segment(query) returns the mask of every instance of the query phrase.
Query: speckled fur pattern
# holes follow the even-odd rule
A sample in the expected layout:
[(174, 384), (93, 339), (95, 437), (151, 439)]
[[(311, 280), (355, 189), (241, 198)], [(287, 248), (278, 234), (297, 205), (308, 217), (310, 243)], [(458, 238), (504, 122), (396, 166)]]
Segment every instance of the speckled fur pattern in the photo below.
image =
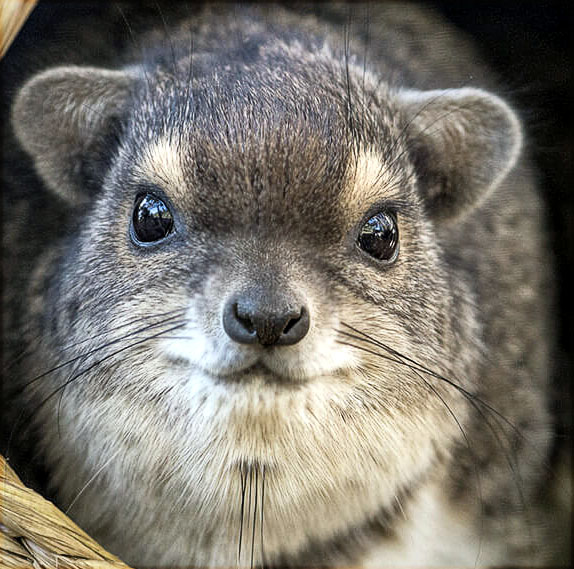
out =
[[(549, 484), (553, 421), (549, 409), (552, 285), (544, 231), (544, 212), (525, 153), (519, 117), (505, 101), (489, 91), (496, 86), (466, 41), (427, 9), (388, 3), (324, 8), (322, 18), (273, 6), (209, 5), (183, 21), (168, 18), (134, 40), (114, 68), (53, 66), (31, 78), (15, 97), (11, 124), (43, 184), (75, 219), (64, 237), (54, 241), (38, 255), (24, 291), (5, 286), (8, 307), (21, 306), (25, 317), (8, 316), (10, 339), (26, 349), (16, 371), (14, 409), (34, 409), (35, 451), (46, 466), (58, 504), (105, 546), (136, 567), (190, 567), (352, 565), (369, 567), (545, 565), (554, 558), (552, 515), (543, 491)], [(234, 343), (221, 325), (223, 303), (236, 292), (255, 285), (263, 291), (287, 291), (308, 307), (312, 324), (306, 337), (297, 345), (266, 348)], [(129, 237), (135, 197), (148, 189), (161, 196), (174, 212), (176, 232), (159, 245), (138, 248)], [(394, 210), (400, 223), (400, 254), (390, 266), (375, 262), (356, 246), (357, 231), (380, 209)], [(15, 247), (16, 228), (10, 228), (8, 247)]]

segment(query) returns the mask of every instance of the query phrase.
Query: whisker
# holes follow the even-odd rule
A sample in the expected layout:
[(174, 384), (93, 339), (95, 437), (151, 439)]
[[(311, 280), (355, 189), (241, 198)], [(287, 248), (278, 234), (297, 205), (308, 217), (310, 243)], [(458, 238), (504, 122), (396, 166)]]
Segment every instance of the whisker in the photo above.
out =
[(247, 519), (246, 525), (248, 529), (251, 520), (252, 495), (252, 480), (253, 478), (252, 465), (249, 463), (247, 467), (248, 485), (247, 511), (246, 521)]
[[(178, 315), (183, 316), (186, 310), (182, 309), (175, 309), (170, 311), (137, 317), (110, 329), (94, 334), (88, 338), (71, 343), (61, 348), (60, 351), (65, 351), (91, 341), (95, 338), (110, 334), (110, 333), (133, 325), (144, 321), (165, 316), (176, 316)], [(159, 324), (167, 320), (156, 323)]]
[[(341, 334), (357, 340), (373, 344), (397, 356), (413, 363), (413, 366), (406, 366), (413, 370), (417, 369), (423, 373), (445, 382), (457, 390), (469, 400), (473, 406), (481, 415), (487, 421), (486, 415), (476, 406), (477, 402), (493, 414), (492, 418), (500, 428), (500, 425), (497, 418), (503, 421), (519, 436), (523, 439), (529, 442), (527, 438), (515, 425), (496, 409), (477, 395), (467, 390), (463, 387), (452, 380), (427, 368), (427, 367), (414, 360), (387, 346), (381, 342), (350, 326), (343, 323), (346, 326), (354, 330), (364, 337), (355, 336), (341, 331), (338, 332)], [(401, 363), (400, 361), (370, 350), (363, 350), (396, 363)], [(351, 344), (347, 344), (358, 349), (363, 349)]]
[(431, 383), (427, 381), (418, 370), (411, 368), (414, 372), (421, 380), (434, 394), (442, 403), (445, 407), (450, 415), (453, 419), (462, 435), (468, 450), (471, 455), (473, 460), (474, 472), (476, 480), (477, 495), (479, 500), (481, 513), (480, 520), (480, 528), (478, 549), (475, 561), (475, 566), (477, 565), (482, 549), (484, 534), (484, 503), (480, 475), (477, 466), (477, 460), (478, 458), (472, 449), (468, 436), (466, 432), (455, 413), (442, 396)]
[[(146, 59), (144, 50), (141, 43), (136, 40), (135, 34), (133, 29), (120, 5), (117, 3), (115, 3), (115, 8), (119, 13), (128, 31), (129, 36), (134, 47), (140, 51), (140, 57), (142, 62)], [(151, 81), (147, 72), (145, 64), (140, 62), (139, 66), (141, 69), (145, 79), (147, 87), (151, 92)]]
[(365, 84), (367, 64), (367, 59), (370, 41), (369, 27), (370, 21), (370, 4), (367, 4), (364, 16), (364, 25), (365, 29), (364, 46), (362, 77), (362, 131), (366, 134), (365, 122), (366, 106), (366, 99)]
[[(189, 54), (188, 52), (189, 61), (187, 81), (186, 94), (186, 104), (189, 109), (189, 105), (192, 104), (193, 90), (193, 74), (194, 44), (194, 36), (192, 28), (190, 24), (189, 31)], [(194, 123), (194, 116), (191, 122)], [(192, 107), (192, 113), (194, 108)]]
[(395, 495), (394, 497), (397, 504), (401, 512), (402, 516), (405, 521), (408, 521), (408, 519), (404, 510), (402, 504), (398, 495)]
[[(523, 481), (519, 471), (517, 459), (509, 442), (509, 437), (502, 427), (498, 417), (504, 420), (518, 435), (527, 440), (525, 436), (509, 421), (501, 414), (480, 398), (440, 374), (433, 372), (415, 360), (404, 355), (365, 333), (347, 324), (341, 323), (356, 332), (359, 336), (340, 331), (338, 332), (347, 337), (379, 347), (393, 354), (395, 358), (385, 355), (370, 349), (347, 342), (338, 342), (369, 353), (376, 356), (396, 363), (400, 363), (411, 369), (444, 404), (463, 433), (463, 437), (476, 466), (477, 457), (470, 447), (469, 441), (458, 420), (442, 396), (422, 377), (421, 372), (441, 380), (458, 390), (469, 402), (485, 423), (502, 451), (513, 477), (520, 501), (525, 511), (527, 504), (523, 489)], [(475, 465), (475, 472), (477, 476), (477, 491), (479, 495), (482, 513), (481, 520), (481, 528), (483, 524), (484, 507), (478, 474)], [(504, 444), (497, 431), (491, 422), (491, 418), (504, 435), (508, 446)], [(479, 404), (492, 411), (493, 415), (489, 418)], [(415, 365), (406, 364), (404, 360), (411, 362)], [(477, 562), (480, 555), (480, 548), (477, 557)], [(481, 542), (483, 537), (481, 531)]]
[(174, 75), (174, 78), (177, 78), (178, 74), (177, 69), (177, 62), (174, 45), (171, 36), (169, 32), (167, 23), (162, 10), (158, 2), (156, 0), (155, 5), (157, 10), (160, 16), (166, 37), (169, 43)]
[[(503, 415), (479, 397), (463, 388), (451, 380), (448, 380), (439, 374), (433, 373), (417, 362), (389, 348), (388, 351), (393, 351), (400, 357), (414, 362), (419, 368), (405, 363), (398, 360), (366, 348), (349, 343), (339, 342), (387, 360), (397, 363), (404, 363), (404, 365), (416, 373), (419, 372), (425, 373), (443, 381), (458, 390), (469, 402), (485, 421), (489, 429), (497, 441), (500, 447), (505, 453), (506, 460), (509, 460), (508, 453), (512, 450), (510, 446), (506, 447), (502, 442), (497, 432), (488, 418), (478, 404), (493, 412), (492, 419), (505, 435), (508, 443), (509, 440), (508, 435), (503, 430), (497, 417), (503, 419), (515, 432), (519, 436), (528, 442), (527, 437)], [(341, 334), (360, 341), (368, 341), (367, 339), (341, 332)], [(517, 475), (516, 469), (509, 461), (509, 466), (514, 474)], [(378, 346), (387, 349), (383, 343), (377, 343)], [(371, 343), (375, 344), (377, 340), (373, 340)]]
[[(459, 88), (463, 88), (469, 84), (469, 81), (461, 83), (457, 88), (446, 89), (442, 92), (424, 103), (420, 107), (409, 119), (403, 126), (393, 142), (391, 147), (387, 152), (390, 157), (397, 148), (399, 144), (403, 142), (409, 134), (409, 129), (418, 117), (430, 106), (442, 98), (448, 96), (448, 93), (455, 91)], [(418, 139), (414, 139), (406, 144), (404, 150), (399, 153), (390, 164), (385, 165), (375, 180), (374, 185), (378, 184), (383, 177), (392, 170), (393, 166), (397, 163), (403, 155), (411, 151), (414, 144), (418, 143)], [(430, 128), (436, 124), (441, 120), (458, 111), (458, 108), (454, 108), (434, 118), (434, 120), (417, 134), (417, 137), (424, 133)]]
[(344, 28), (344, 50), (345, 74), (347, 95), (348, 117), (350, 127), (353, 131), (353, 107), (350, 82), (349, 61), (350, 39), (351, 15), (351, 7), (349, 6), (347, 21)]
[(265, 465), (262, 465), (262, 481), (261, 496), (260, 519), (260, 536), (261, 558), (261, 566), (265, 568), (264, 543), (264, 531), (263, 527), (264, 521), (264, 514), (265, 492)]
[[(53, 397), (66, 387), (105, 361), (136, 346), (144, 343), (159, 337), (165, 332), (168, 332), (182, 327), (185, 323), (181, 323), (163, 332), (159, 332), (148, 337), (123, 347), (111, 353), (90, 365), (86, 368), (74, 375), (53, 391), (37, 405), (26, 418), (26, 423), (30, 423), (34, 415)], [(15, 422), (9, 440), (12, 441), (14, 433), (23, 416), (24, 411), (23, 410)]]
[[(87, 352), (74, 357), (38, 375), (21, 386), (16, 386), (16, 390), (9, 395), (13, 396), (22, 392), (35, 382), (49, 375), (54, 372), (59, 370), (72, 364), (79, 360), (84, 359), (97, 352), (105, 349), (130, 337), (137, 337), (138, 334), (174, 321), (182, 318), (176, 313), (175, 315), (155, 323), (146, 326), (132, 332), (113, 339)], [(74, 344), (79, 345), (91, 340), (92, 337)], [(103, 332), (93, 336), (96, 337), (106, 334), (108, 332)], [(62, 351), (73, 346), (71, 345), (62, 350)], [(117, 327), (118, 329), (125, 326)]]
[(34, 353), (34, 349), (31, 345), (23, 348), (8, 362), (3, 363), (2, 370), (5, 373), (9, 371), (26, 357), (31, 355)]
[(253, 569), (254, 565), (254, 551), (256, 528), (257, 515), (258, 499), (258, 466), (256, 465), (254, 469), (255, 471), (255, 489), (254, 500), (253, 523), (252, 531), (251, 548), (251, 556), (250, 565), (251, 569)]
[[(441, 374), (430, 369), (422, 364), (375, 339), (361, 331), (343, 322), (342, 325), (352, 330), (361, 336), (363, 340), (382, 348), (387, 351), (408, 361), (417, 367), (421, 371), (445, 382), (461, 392), (467, 397), (477, 401), (490, 411), (495, 414), (518, 434), (521, 434), (519, 429), (508, 419), (491, 405), (473, 393)], [(338, 332), (344, 335), (348, 335), (347, 333), (340, 331)]]
[(243, 533), (244, 519), (245, 495), (246, 495), (246, 474), (245, 469), (246, 467), (243, 463), (240, 467), (241, 485), (241, 495), (240, 518), (240, 529), (239, 533), (238, 556), (238, 560), (237, 564), (240, 565), (241, 561), (242, 537)]
[(90, 478), (78, 493), (69, 505), (65, 511), (68, 515), (73, 506), (74, 506), (85, 491), (108, 465), (115, 459), (122, 449), (121, 447), (107, 459), (104, 463)]

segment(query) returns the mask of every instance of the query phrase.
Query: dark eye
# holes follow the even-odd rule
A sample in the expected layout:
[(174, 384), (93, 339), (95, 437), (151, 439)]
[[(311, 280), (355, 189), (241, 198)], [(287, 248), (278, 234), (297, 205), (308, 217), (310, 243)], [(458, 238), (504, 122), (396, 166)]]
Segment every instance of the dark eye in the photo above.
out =
[(138, 197), (135, 204), (132, 221), (132, 235), (137, 242), (148, 243), (155, 242), (163, 239), (173, 230), (173, 217), (167, 205), (159, 198), (152, 194), (145, 194)]
[(399, 246), (399, 235), (396, 214), (392, 212), (382, 211), (371, 218), (362, 226), (358, 239), (358, 244), (361, 249), (374, 258), (379, 261), (392, 262), (397, 258)]

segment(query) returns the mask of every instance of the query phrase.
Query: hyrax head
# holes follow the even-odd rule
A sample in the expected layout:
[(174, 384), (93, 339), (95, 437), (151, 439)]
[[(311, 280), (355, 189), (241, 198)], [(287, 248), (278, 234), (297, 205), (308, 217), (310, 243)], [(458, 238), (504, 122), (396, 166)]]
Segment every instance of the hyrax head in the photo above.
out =
[[(406, 471), (416, 476), (429, 465), (444, 440), (460, 434), (444, 403), (464, 417), (461, 398), (435, 378), (438, 374), (455, 375), (461, 383), (471, 382), (476, 323), (463, 283), (453, 283), (437, 235), (462, 222), (511, 169), (519, 152), (520, 130), (513, 112), (499, 98), (474, 88), (428, 92), (394, 89), (330, 49), (284, 40), (249, 46), (247, 53), (232, 47), (195, 53), (193, 61), (175, 51), (174, 60), (115, 70), (69, 66), (48, 70), (31, 79), (21, 90), (14, 106), (13, 126), (46, 185), (74, 208), (83, 222), (52, 283), (57, 304), (46, 309), (57, 330), (51, 342), (74, 344), (85, 354), (112, 339), (118, 342), (102, 352), (92, 370), (68, 388), (67, 399), (77, 392), (106, 394), (105, 400), (127, 401), (121, 435), (147, 429), (183, 461), (194, 459), (188, 473), (243, 460), (259, 461), (305, 479), (307, 491), (320, 487), (326, 504), (337, 504), (336, 484), (354, 477), (380, 494), (361, 494), (373, 508), (391, 496)], [(149, 471), (165, 463), (157, 452), (145, 462)], [(315, 515), (311, 500), (299, 505), (298, 516)], [(93, 397), (90, 422), (105, 416)], [(460, 345), (469, 347), (461, 358)]]
[[(342, 303), (367, 312), (370, 318), (415, 332), (420, 322), (425, 336), (440, 307), (434, 304), (428, 317), (414, 318), (414, 311), (429, 303), (429, 292), (448, 297), (432, 228), (458, 221), (501, 181), (517, 157), (520, 135), (517, 121), (507, 106), (494, 96), (475, 89), (424, 92), (390, 89), (371, 75), (334, 56), (326, 47), (314, 54), (296, 42), (291, 45), (278, 42), (275, 47), (263, 43), (246, 54), (229, 47), (229, 52), (197, 54), (195, 63), (185, 56), (162, 67), (159, 63), (117, 71), (77, 67), (53, 68), (33, 78), (21, 91), (14, 107), (14, 127), (47, 186), (81, 210), (88, 208), (79, 245), (78, 263), (97, 263), (101, 268), (91, 281), (107, 282), (106, 306), (134, 306), (139, 291), (145, 304), (155, 298), (168, 306), (171, 292), (179, 288), (178, 306), (188, 298), (205, 311), (195, 325), (225, 351), (259, 354), (299, 351), (317, 335), (324, 334), (326, 319), (340, 327)], [(361, 329), (362, 321), (346, 315)]]

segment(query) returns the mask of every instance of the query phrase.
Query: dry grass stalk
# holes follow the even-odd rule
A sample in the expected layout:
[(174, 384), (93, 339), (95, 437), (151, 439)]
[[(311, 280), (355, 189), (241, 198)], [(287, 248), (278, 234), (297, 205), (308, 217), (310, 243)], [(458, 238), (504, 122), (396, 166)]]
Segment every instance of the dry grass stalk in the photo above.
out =
[(23, 484), (0, 454), (0, 568), (12, 569), (130, 569), (123, 562), (103, 549), (54, 505)]
[(21, 28), (24, 24), (30, 13), (36, 4), (38, 0), (0, 0), (0, 59), (2, 58), (15, 38)]

